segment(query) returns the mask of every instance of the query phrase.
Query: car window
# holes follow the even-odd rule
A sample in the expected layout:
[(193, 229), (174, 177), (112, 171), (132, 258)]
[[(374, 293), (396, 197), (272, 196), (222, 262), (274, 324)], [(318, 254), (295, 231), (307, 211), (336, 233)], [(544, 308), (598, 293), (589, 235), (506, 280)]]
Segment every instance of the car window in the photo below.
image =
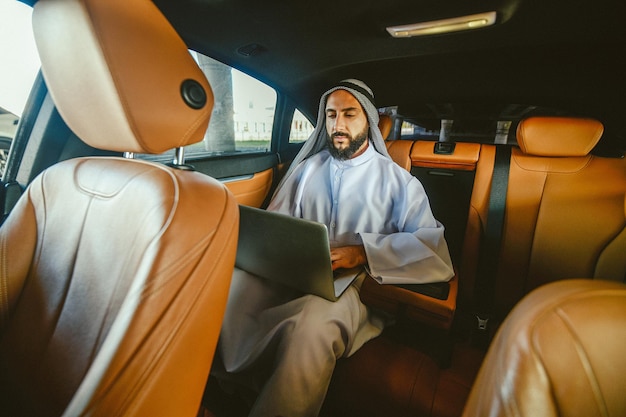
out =
[[(276, 91), (260, 81), (231, 67), (198, 52), (190, 51), (204, 73), (212, 87), (215, 99), (213, 110), (208, 129), (203, 140), (198, 143), (185, 147), (185, 158), (230, 154), (237, 154), (247, 152), (269, 152), (277, 98)], [(155, 160), (172, 159), (174, 154), (173, 150), (157, 156), (140, 154), (140, 158)]]
[(295, 109), (291, 125), (289, 143), (301, 143), (307, 140), (313, 131), (315, 127), (298, 109)]
[(438, 139), (439, 135), (439, 129), (432, 129), (407, 121), (403, 121), (401, 127), (401, 133), (400, 135), (401, 139), (421, 139), (434, 140)]
[(21, 116), (30, 91), (40, 67), (40, 63), (33, 36), (31, 20), (32, 8), (22, 3), (15, 1), (0, 1), (0, 107), (5, 112), (9, 112), (18, 117)]
[(3, 173), (11, 142), (16, 133), (19, 120), (36, 76), (40, 68), (40, 64), (32, 32), (31, 18), (32, 8), (22, 3), (15, 1), (1, 1), (0, 6), (0, 143), (0, 177)]
[(460, 120), (445, 119), (441, 120), (425, 120), (419, 123), (406, 120), (402, 121), (400, 139), (419, 140), (462, 141), (500, 144), (513, 143), (514, 139), (510, 138), (511, 128), (514, 125), (512, 120), (487, 121), (477, 120)]

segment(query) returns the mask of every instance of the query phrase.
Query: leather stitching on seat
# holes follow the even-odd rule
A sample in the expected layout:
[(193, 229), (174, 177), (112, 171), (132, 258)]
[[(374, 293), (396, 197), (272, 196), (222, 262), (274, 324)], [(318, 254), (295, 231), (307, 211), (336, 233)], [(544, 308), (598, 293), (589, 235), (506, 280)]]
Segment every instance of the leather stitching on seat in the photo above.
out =
[(598, 410), (602, 416), (608, 417), (609, 415), (606, 403), (602, 391), (600, 387), (588, 355), (583, 344), (578, 335), (573, 324), (569, 319), (567, 313), (560, 308), (556, 308), (555, 313), (561, 320), (570, 335), (577, 353), (590, 385), (597, 405)]

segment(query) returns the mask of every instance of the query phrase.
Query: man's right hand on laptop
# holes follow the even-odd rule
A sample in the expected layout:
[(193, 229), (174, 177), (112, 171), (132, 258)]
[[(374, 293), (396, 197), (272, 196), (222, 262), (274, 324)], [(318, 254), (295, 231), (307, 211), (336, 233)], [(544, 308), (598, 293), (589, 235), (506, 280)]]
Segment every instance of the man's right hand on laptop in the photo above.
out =
[(366, 264), (367, 260), (365, 250), (363, 245), (354, 245), (352, 246), (347, 246), (331, 248), (330, 252), (332, 264), (332, 269), (336, 270), (340, 268), (349, 269)]

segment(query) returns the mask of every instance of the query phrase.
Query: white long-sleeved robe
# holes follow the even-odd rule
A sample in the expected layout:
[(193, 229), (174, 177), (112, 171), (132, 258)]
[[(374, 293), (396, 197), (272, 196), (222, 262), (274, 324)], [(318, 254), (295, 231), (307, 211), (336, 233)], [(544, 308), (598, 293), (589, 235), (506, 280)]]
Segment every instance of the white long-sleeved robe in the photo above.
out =
[(443, 228), (433, 217), (424, 188), (417, 179), (369, 146), (363, 155), (344, 161), (333, 159), (327, 151), (320, 152), (309, 159), (298, 168), (269, 205), (267, 209), (319, 222), (327, 224), (331, 246), (339, 246), (363, 244), (366, 251), (370, 274), (382, 283), (418, 283), (448, 281), (453, 273)]
[[(382, 331), (384, 320), (369, 311), (360, 301), (358, 291), (361, 282), (354, 284), (334, 303), (316, 296), (298, 294), (293, 290), (273, 284), (240, 270), (235, 270), (218, 350), (218, 376), (237, 376), (261, 391), (250, 415), (314, 416), (318, 414), (330, 382), (336, 359), (350, 355)], [(271, 202), (267, 209), (327, 224), (332, 246), (364, 244), (370, 274), (383, 283), (416, 283), (446, 281), (454, 275), (441, 224), (433, 216), (423, 187), (417, 179), (369, 146), (361, 156), (345, 161), (336, 160), (326, 151), (313, 155), (296, 169)]]

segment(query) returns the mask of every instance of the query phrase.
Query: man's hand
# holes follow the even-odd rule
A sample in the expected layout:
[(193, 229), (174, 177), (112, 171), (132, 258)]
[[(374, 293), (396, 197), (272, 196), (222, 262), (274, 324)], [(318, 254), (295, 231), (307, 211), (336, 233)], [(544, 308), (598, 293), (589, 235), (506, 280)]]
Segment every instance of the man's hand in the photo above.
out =
[(330, 251), (332, 265), (332, 269), (335, 270), (339, 268), (345, 268), (347, 269), (366, 264), (367, 260), (365, 250), (363, 245), (357, 245), (353, 246), (348, 246), (333, 248)]

